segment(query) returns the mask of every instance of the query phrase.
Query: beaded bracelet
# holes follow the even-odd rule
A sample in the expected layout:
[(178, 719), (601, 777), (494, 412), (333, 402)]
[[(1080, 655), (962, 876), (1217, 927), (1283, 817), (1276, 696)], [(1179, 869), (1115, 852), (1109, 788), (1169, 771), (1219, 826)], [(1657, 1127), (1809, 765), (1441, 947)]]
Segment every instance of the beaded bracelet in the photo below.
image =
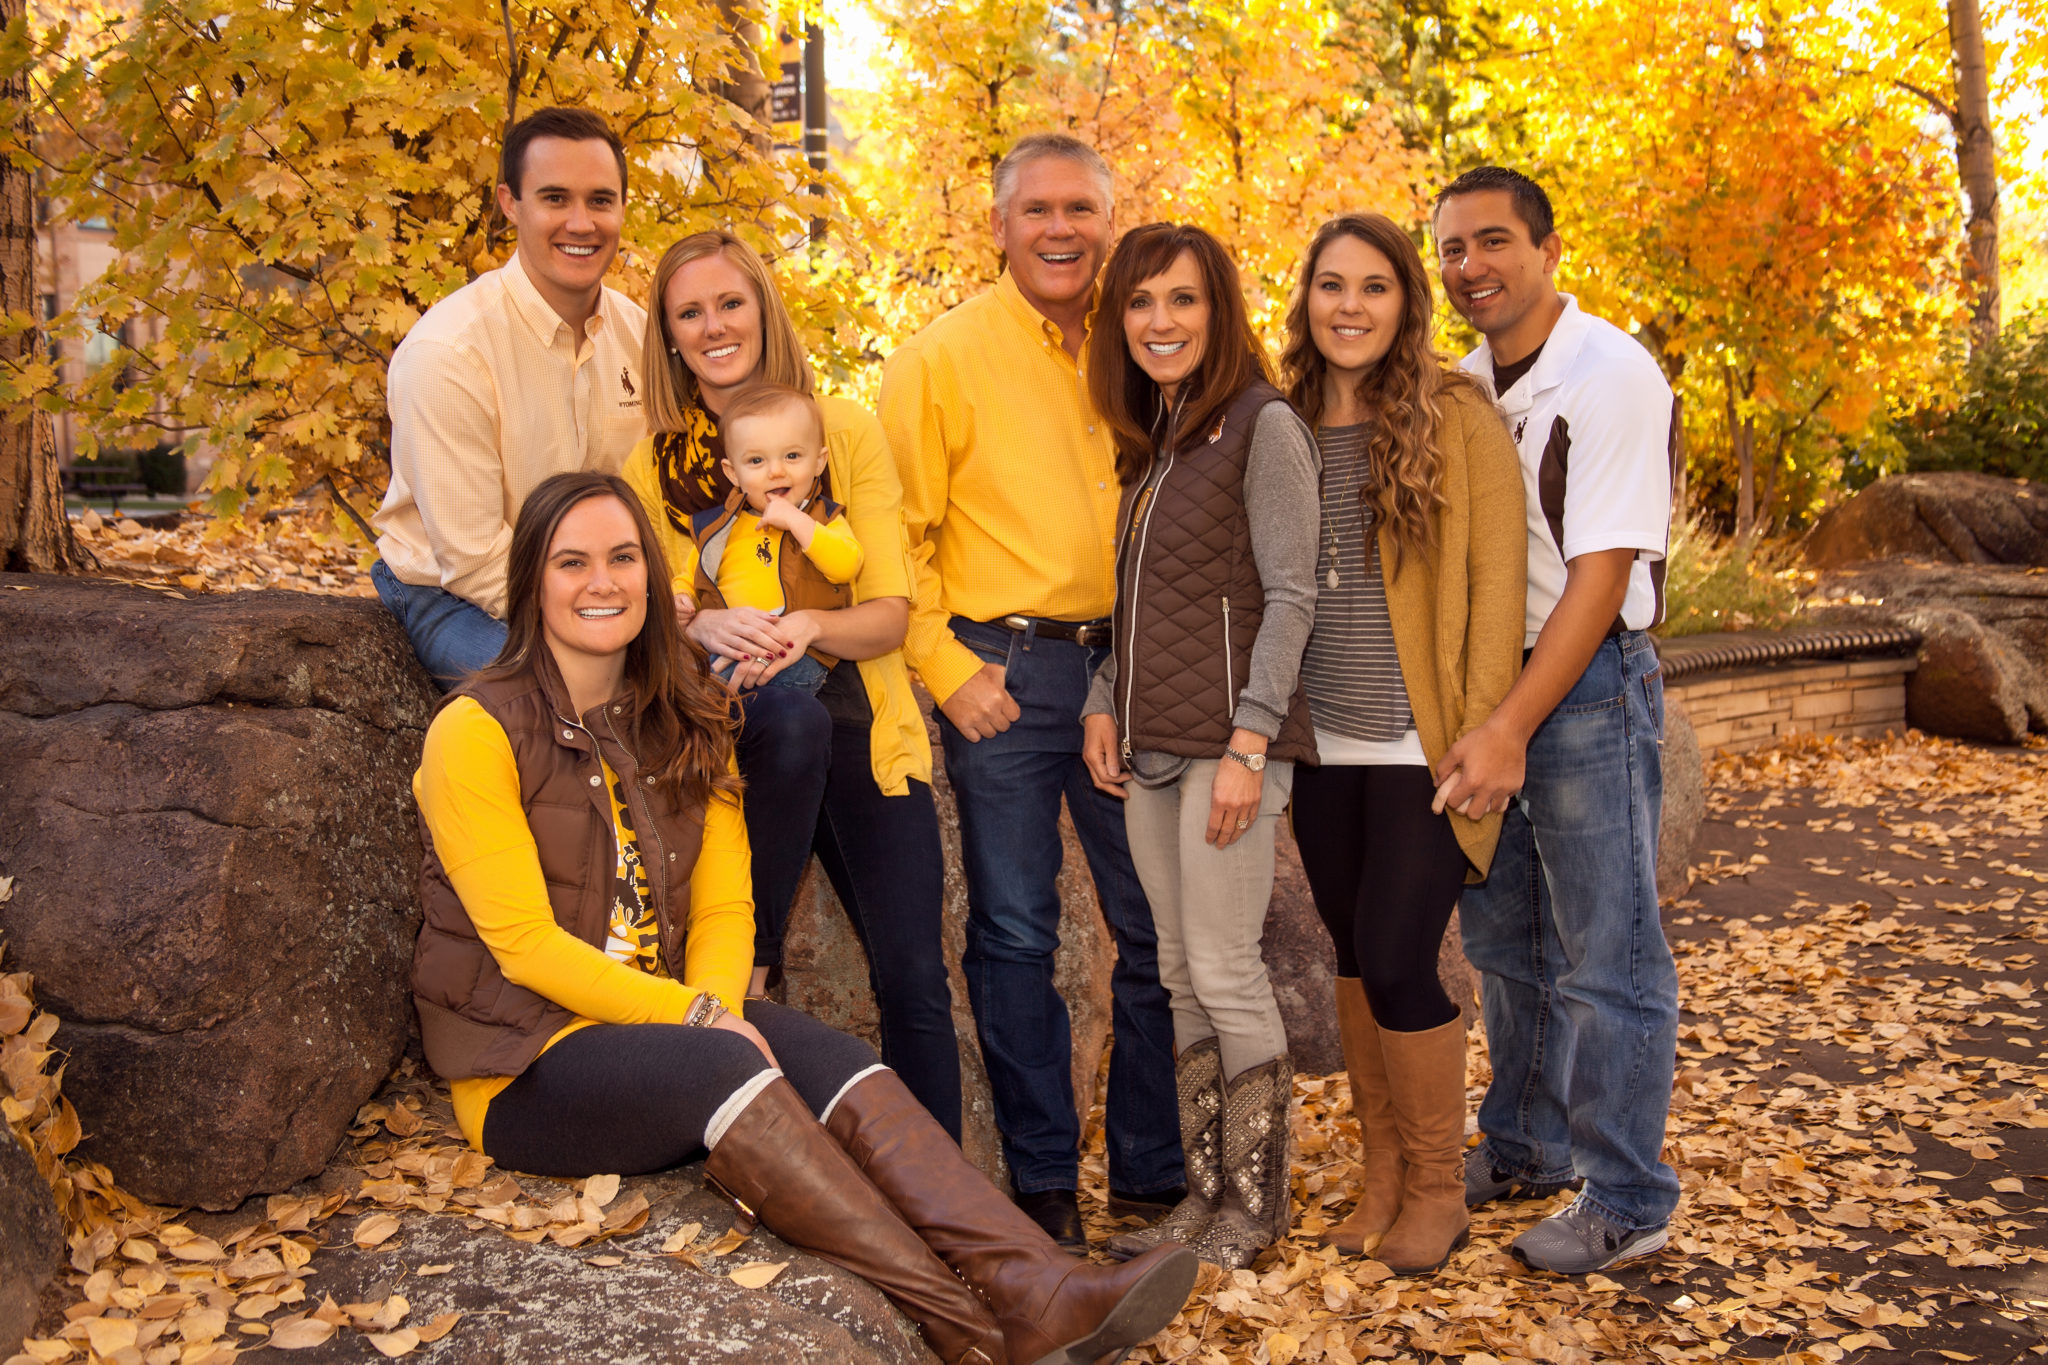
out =
[(728, 1012), (715, 994), (707, 990), (702, 992), (686, 1014), (682, 1024), (689, 1027), (707, 1027), (715, 1023)]

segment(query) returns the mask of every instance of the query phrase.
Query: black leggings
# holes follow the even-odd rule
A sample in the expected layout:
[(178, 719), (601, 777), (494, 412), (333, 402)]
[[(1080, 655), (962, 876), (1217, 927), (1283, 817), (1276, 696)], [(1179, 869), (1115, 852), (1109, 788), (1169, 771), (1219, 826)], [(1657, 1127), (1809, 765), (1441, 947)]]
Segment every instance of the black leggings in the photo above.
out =
[[(488, 1104), (482, 1147), (500, 1166), (535, 1175), (568, 1178), (604, 1173), (635, 1174), (671, 1168), (702, 1154), (706, 1129), (721, 1104), (769, 1065), (752, 1042), (731, 1031), (667, 1024), (591, 1025), (568, 1035), (542, 1055)], [(786, 1078), (815, 1115), (824, 1112), (849, 1079), (879, 1062), (871, 1046), (795, 1010), (758, 1000), (748, 1000), (743, 1017), (768, 1041)]]
[(1435, 786), (1426, 766), (1403, 764), (1297, 766), (1292, 797), (1293, 829), (1316, 907), (1334, 941), (1339, 975), (1361, 978), (1376, 1024), (1394, 1032), (1421, 1032), (1450, 1022), (1459, 1012), (1441, 988), (1437, 968), (1439, 947), (1469, 866), (1449, 822), (1458, 816), (1430, 812)]

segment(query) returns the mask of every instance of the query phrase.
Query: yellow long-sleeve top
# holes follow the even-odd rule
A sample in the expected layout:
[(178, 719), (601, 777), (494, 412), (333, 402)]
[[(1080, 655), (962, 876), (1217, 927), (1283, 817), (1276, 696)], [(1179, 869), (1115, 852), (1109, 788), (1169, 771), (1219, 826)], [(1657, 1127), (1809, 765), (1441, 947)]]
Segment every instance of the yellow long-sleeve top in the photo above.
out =
[[(682, 982), (662, 973), (652, 909), (629, 816), (614, 797), (615, 898), (606, 949), (582, 941), (557, 924), (523, 805), (517, 764), (506, 731), (473, 698), (461, 697), (446, 705), (429, 728), (413, 791), (447, 876), (475, 928), (507, 980), (544, 996), (579, 1016), (547, 1041), (549, 1048), (569, 1033), (592, 1024), (680, 1023), (702, 991), (712, 990), (729, 1009), (740, 1009), (751, 972), (754, 934), (749, 845), (738, 797), (717, 793), (706, 811), (701, 849), (690, 882)], [(472, 1145), (480, 1145), (488, 1105), (514, 1078), (476, 1077), (450, 1083), (457, 1124)], [(616, 775), (605, 766), (606, 787), (616, 790)]]
[(1109, 615), (1114, 597), (1115, 523), (1119, 497), (1110, 427), (1093, 411), (1082, 370), (1064, 348), (1061, 330), (1031, 307), (1006, 271), (992, 289), (956, 307), (892, 353), (885, 367), (878, 414), (901, 475), (905, 524), (916, 580), (904, 656), (942, 703), (982, 666), (980, 659), (952, 635), (949, 616), (986, 620), (1013, 613), (1080, 622)]
[[(777, 613), (786, 607), (780, 575), (780, 556), (793, 545), (796, 537), (772, 527), (763, 528), (757, 515), (743, 508), (734, 517), (714, 580), (729, 607), (746, 606)], [(799, 550), (831, 583), (851, 584), (859, 574), (864, 562), (862, 548), (843, 512), (825, 523), (815, 523), (810, 546)], [(694, 599), (699, 556), (695, 543), (685, 540), (683, 562), (673, 570), (672, 589)]]

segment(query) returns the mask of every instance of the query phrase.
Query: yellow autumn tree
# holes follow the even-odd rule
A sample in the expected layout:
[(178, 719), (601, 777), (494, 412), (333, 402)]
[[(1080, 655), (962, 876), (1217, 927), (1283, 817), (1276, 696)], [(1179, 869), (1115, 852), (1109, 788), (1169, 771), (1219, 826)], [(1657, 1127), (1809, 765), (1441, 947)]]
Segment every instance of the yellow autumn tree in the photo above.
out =
[(1270, 325), (1283, 305), (1296, 256), (1317, 223), (1343, 209), (1373, 209), (1418, 222), (1428, 159), (1405, 143), (1385, 108), (1370, 99), (1358, 54), (1338, 40), (1341, 15), (1319, 0), (1126, 0), (1105, 4), (1043, 0), (884, 0), (875, 7), (889, 42), (885, 82), (850, 114), (860, 133), (848, 177), (869, 218), (878, 299), (891, 338), (900, 338), (994, 280), (1000, 268), (988, 230), (991, 167), (1017, 137), (1038, 130), (1070, 131), (1100, 149), (1116, 172), (1116, 221), (1125, 227), (1164, 218), (1197, 223), (1214, 232), (1235, 251), (1258, 319)]
[[(566, 8), (529, 0), (75, 0), (9, 50), (35, 80), (40, 137), (8, 153), (35, 159), (58, 213), (110, 222), (118, 260), (58, 326), (122, 336), (123, 353), (70, 392), (58, 392), (48, 367), (16, 367), (0, 399), (37, 394), (84, 417), (89, 442), (202, 441), (213, 454), (210, 507), (225, 514), (263, 506), (329, 478), (374, 500), (386, 479), (385, 368), (393, 348), (427, 307), (508, 256), (513, 244), (492, 200), (501, 134), (517, 115), (548, 104), (581, 104), (603, 113), (626, 138), (631, 166), (625, 243), (614, 284), (638, 296), (654, 256), (679, 234), (728, 224), (774, 256), (804, 251), (806, 221), (816, 212), (800, 157), (772, 150), (766, 127), (722, 93), (752, 62), (734, 27), (770, 18), (732, 0), (585, 0)], [(858, 317), (848, 271), (799, 260), (789, 271), (800, 319), (829, 360)]]

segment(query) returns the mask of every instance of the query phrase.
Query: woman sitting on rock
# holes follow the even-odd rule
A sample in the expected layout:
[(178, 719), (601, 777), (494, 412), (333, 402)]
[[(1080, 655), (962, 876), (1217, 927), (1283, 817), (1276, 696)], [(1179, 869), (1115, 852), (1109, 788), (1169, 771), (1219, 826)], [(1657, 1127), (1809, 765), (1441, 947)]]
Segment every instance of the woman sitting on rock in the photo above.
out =
[(1070, 1258), (991, 1185), (867, 1045), (791, 1009), (744, 997), (753, 939), (748, 860), (726, 693), (676, 626), (667, 563), (637, 496), (620, 478), (576, 472), (542, 482), (522, 507), (509, 552), (508, 641), (498, 660), (453, 692), (430, 728), (415, 786), (425, 828), (424, 923), (412, 978), (428, 1061), (449, 1083), (465, 1137), (508, 1168), (561, 1178), (658, 1170), (707, 1155), (704, 1178), (786, 1241), (869, 1279), (915, 1320), (945, 1362), (1083, 1362), (1126, 1348), (1165, 1326), (1186, 1301), (1196, 1262), (1178, 1247), (1114, 1268)]

